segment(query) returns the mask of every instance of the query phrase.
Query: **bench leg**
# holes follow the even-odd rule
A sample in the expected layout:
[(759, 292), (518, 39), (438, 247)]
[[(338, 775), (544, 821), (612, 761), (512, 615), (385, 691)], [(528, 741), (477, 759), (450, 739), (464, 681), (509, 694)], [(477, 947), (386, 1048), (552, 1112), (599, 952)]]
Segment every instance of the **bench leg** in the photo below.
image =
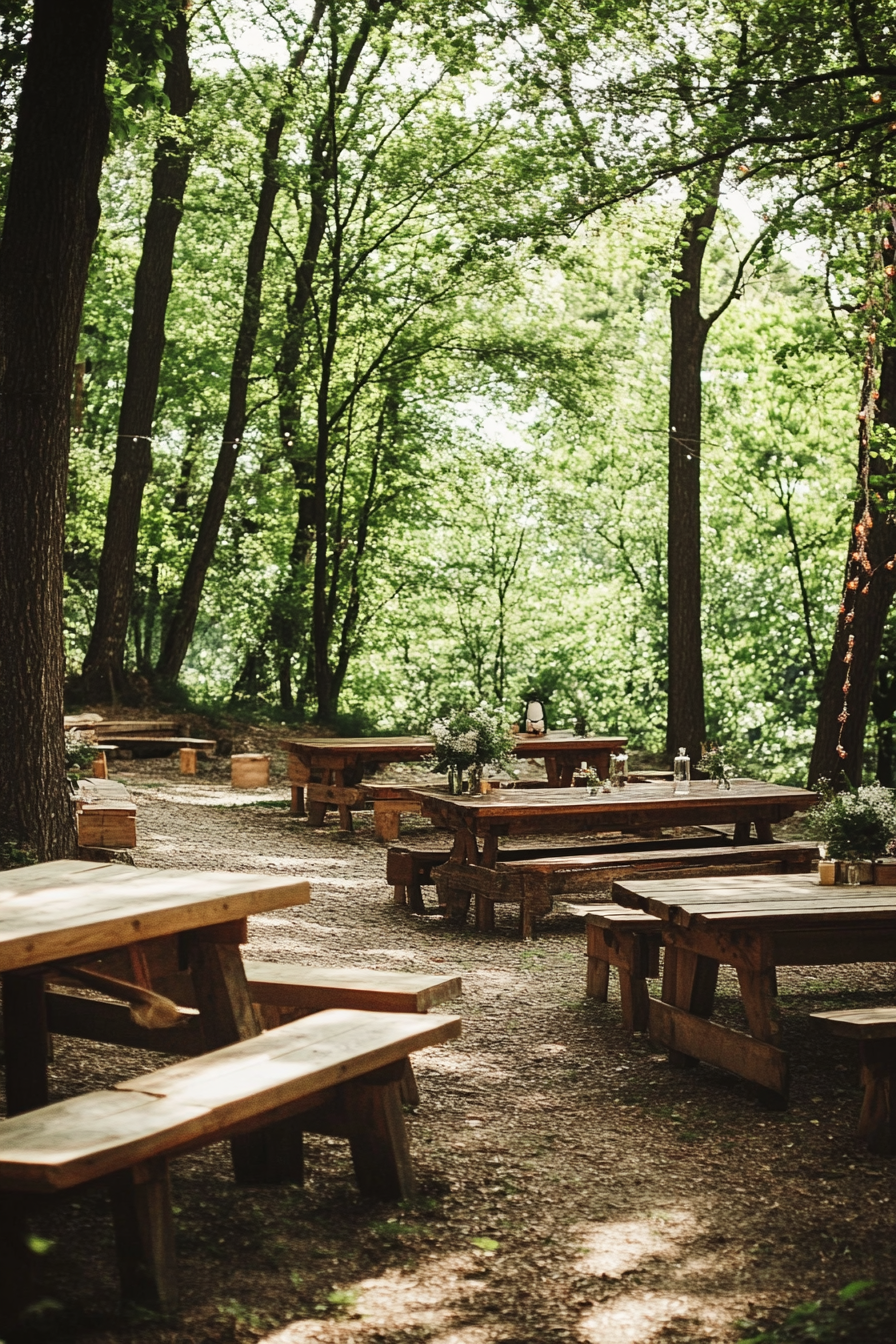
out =
[(464, 924), (467, 920), (471, 898), (471, 893), (450, 888), (445, 894), (445, 918), (448, 922)]
[(617, 966), (619, 979), (623, 1026), (629, 1033), (642, 1032), (648, 1030), (649, 1006), (649, 994), (646, 980), (639, 976), (634, 976), (627, 970)]
[(606, 1003), (608, 999), (608, 994), (610, 971), (610, 963), (593, 956), (588, 955), (586, 969), (586, 996), (595, 998), (599, 1002)]
[(240, 1185), (304, 1184), (304, 1161), (302, 1119), (300, 1115), (271, 1124), (247, 1134), (231, 1138), (231, 1148), (235, 1181)]
[(350, 1122), (349, 1138), (354, 1167), (361, 1195), (380, 1200), (400, 1200), (414, 1198), (417, 1188), (412, 1166), (407, 1132), (401, 1102), (401, 1080), (373, 1084), (360, 1079), (346, 1084), (346, 1104)]
[(477, 893), (475, 897), (475, 927), (478, 932), (493, 932), (495, 927), (495, 913), (494, 902), (481, 894)]
[(410, 1056), (405, 1061), (404, 1071), (400, 1080), (401, 1092), (401, 1100), (403, 1105), (413, 1108), (418, 1106), (420, 1102), (420, 1097), (417, 1083)]
[(22, 1313), (33, 1299), (33, 1275), (35, 1256), (28, 1246), (27, 1235), (26, 1205), (23, 1196), (4, 1192), (0, 1197), (0, 1330), (3, 1338), (9, 1337), (19, 1321)]
[(313, 802), (309, 801), (307, 804), (307, 809), (309, 825), (316, 828), (323, 826), (327, 810), (327, 804), (315, 801)]
[(401, 811), (392, 804), (387, 804), (374, 801), (373, 807), (374, 821), (374, 835), (377, 840), (383, 842), (390, 842), (398, 839), (400, 832), (400, 823)]
[(167, 1162), (164, 1158), (156, 1158), (119, 1173), (109, 1179), (117, 1254), (123, 1301), (167, 1315), (176, 1311), (178, 1302), (173, 1220)]
[(421, 882), (415, 877), (408, 885), (406, 890), (407, 898), (407, 903), (412, 912), (419, 914), (426, 914), (426, 908), (422, 892)]
[(6, 1081), (7, 1115), (12, 1116), (47, 1105), (49, 1100), (47, 1070), (48, 1045), (44, 974), (40, 971), (9, 971), (2, 976), (4, 1061)]
[(402, 884), (394, 884), (392, 888), (393, 894), (393, 904), (403, 907), (408, 905), (408, 895), (406, 885)]
[(893, 1040), (861, 1041), (861, 1078), (865, 1091), (858, 1132), (860, 1138), (872, 1153), (888, 1157), (896, 1151), (896, 1087), (893, 1082), (896, 1071), (896, 1044)]

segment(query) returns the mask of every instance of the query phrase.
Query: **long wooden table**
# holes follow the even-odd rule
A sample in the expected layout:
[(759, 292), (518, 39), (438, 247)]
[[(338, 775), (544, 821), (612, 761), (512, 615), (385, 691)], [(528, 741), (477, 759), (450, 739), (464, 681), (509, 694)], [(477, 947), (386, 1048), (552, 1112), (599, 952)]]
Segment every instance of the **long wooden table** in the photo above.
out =
[[(322, 825), (328, 807), (338, 808), (341, 829), (352, 830), (351, 807), (373, 804), (377, 837), (392, 840), (398, 835), (398, 818), (401, 812), (420, 812), (412, 789), (402, 786), (363, 785), (365, 770), (382, 764), (419, 762), (432, 755), (434, 742), (431, 736), (410, 737), (286, 738), (278, 745), (288, 753), (288, 775), (291, 787), (293, 815), (304, 815), (305, 803), (312, 825)], [(624, 750), (628, 738), (617, 736), (575, 736), (572, 732), (554, 731), (541, 735), (518, 734), (513, 753), (519, 759), (543, 759), (550, 788), (570, 787), (575, 770), (583, 763), (607, 775), (610, 753)]]
[(454, 796), (431, 790), (412, 790), (425, 815), (456, 833), (451, 858), (493, 868), (498, 858), (499, 838), (521, 834), (653, 830), (661, 827), (734, 825), (734, 845), (748, 842), (752, 825), (760, 842), (772, 842), (772, 825), (814, 804), (818, 795), (806, 790), (751, 780), (736, 780), (729, 790), (718, 790), (712, 781), (692, 781), (689, 794), (674, 794), (672, 782), (634, 784), (593, 796), (580, 789), (501, 790), (482, 797)]
[[(60, 861), (0, 873), (0, 970), (2, 974), (7, 1112), (12, 1115), (47, 1103), (47, 1029), (105, 1039), (103, 1023), (110, 1023), (113, 1044), (122, 1041), (115, 1023), (128, 1012), (117, 1005), (67, 994), (45, 994), (45, 979), (65, 977), (64, 963), (93, 968), (148, 989), (163, 990), (156, 970), (190, 974), (205, 1049), (212, 1049), (257, 1035), (261, 1029), (249, 993), (239, 945), (247, 940), (245, 920), (251, 914), (309, 902), (309, 883), (292, 878), (210, 871), (141, 869), (118, 864)], [(177, 1053), (177, 1027), (156, 1031), (132, 1026), (126, 1041)], [(71, 1033), (72, 1013), (79, 1026)]]
[[(665, 955), (661, 1000), (649, 1000), (649, 1028), (652, 1041), (669, 1048), (672, 1063), (684, 1067), (700, 1060), (717, 1065), (758, 1084), (762, 1101), (776, 1109), (786, 1105), (789, 1086), (789, 1055), (783, 1047), (781, 1020), (776, 995), (776, 968), (781, 965), (833, 965), (896, 960), (896, 888), (867, 886), (858, 888), (820, 886), (815, 874), (615, 882), (612, 899), (620, 905), (641, 910), (660, 918)], [(735, 967), (750, 1035), (711, 1021), (719, 964)]]

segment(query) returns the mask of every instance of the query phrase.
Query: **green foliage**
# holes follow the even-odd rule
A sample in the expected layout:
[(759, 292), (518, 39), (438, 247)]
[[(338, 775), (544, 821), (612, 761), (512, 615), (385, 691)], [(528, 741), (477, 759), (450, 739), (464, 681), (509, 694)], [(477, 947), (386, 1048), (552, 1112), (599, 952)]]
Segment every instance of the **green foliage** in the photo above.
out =
[(810, 835), (826, 844), (828, 857), (838, 859), (873, 859), (884, 855), (896, 835), (896, 795), (890, 790), (876, 784), (837, 794), (829, 792), (824, 801), (807, 814), (807, 830)]
[(91, 765), (96, 757), (96, 749), (92, 746), (75, 730), (70, 730), (65, 732), (65, 761), (67, 769), (84, 769)]
[(875, 1290), (873, 1280), (858, 1280), (850, 1283), (829, 1299), (818, 1299), (795, 1307), (780, 1325), (770, 1325), (759, 1329), (754, 1322), (740, 1322), (741, 1344), (837, 1344), (841, 1341), (856, 1344), (890, 1344), (896, 1319), (892, 1302), (887, 1295)]

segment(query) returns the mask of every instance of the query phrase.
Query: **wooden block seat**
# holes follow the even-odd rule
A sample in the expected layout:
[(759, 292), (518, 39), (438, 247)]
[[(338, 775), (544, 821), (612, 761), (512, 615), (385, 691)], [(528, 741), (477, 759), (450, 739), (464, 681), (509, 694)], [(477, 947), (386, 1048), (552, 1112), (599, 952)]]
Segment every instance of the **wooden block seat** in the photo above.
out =
[(109, 1183), (124, 1300), (155, 1310), (174, 1311), (177, 1299), (173, 1222), (167, 1165), (172, 1157), (231, 1138), (236, 1179), (255, 1184), (302, 1181), (302, 1131), (333, 1134), (348, 1138), (361, 1193), (376, 1199), (409, 1199), (416, 1191), (400, 1097), (400, 1079), (409, 1053), (459, 1036), (460, 1018), (331, 1009), (213, 1052), (119, 1084), (15, 1116), (0, 1123), (0, 1331), (7, 1332), (33, 1297), (26, 1223), (27, 1206), (37, 1197), (101, 1180)]
[(101, 778), (88, 778), (79, 781), (75, 804), (79, 848), (112, 849), (133, 848), (137, 845), (136, 826), (137, 808), (125, 786), (119, 782)]
[(493, 869), (452, 859), (435, 869), (435, 884), (448, 919), (465, 920), (471, 897), (475, 897), (477, 930), (490, 932), (494, 927), (494, 906), (498, 903), (520, 904), (520, 936), (532, 937), (537, 919), (551, 912), (554, 896), (592, 893), (609, 887), (614, 881), (649, 874), (687, 878), (706, 876), (810, 871), (818, 846), (804, 842), (747, 844), (719, 846), (711, 836), (712, 844), (645, 842), (593, 850), (589, 853), (562, 855), (550, 853), (518, 860), (502, 856)]
[(654, 916), (612, 905), (602, 905), (595, 907), (577, 907), (585, 916), (587, 939), (586, 964), (586, 995), (606, 1004), (608, 997), (610, 966), (616, 967), (619, 978), (623, 1023), (628, 1032), (648, 1030), (649, 996), (647, 980), (660, 974), (661, 921)]
[(873, 1008), (812, 1013), (811, 1017), (822, 1022), (832, 1034), (856, 1040), (860, 1045), (861, 1081), (865, 1090), (857, 1133), (871, 1152), (880, 1155), (896, 1154), (896, 1007)]

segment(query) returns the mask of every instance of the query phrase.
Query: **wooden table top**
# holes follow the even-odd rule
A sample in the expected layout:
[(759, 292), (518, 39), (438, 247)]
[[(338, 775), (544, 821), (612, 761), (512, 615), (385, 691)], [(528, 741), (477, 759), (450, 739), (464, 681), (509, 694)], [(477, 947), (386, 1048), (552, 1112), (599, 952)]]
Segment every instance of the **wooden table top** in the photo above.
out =
[(0, 972), (97, 952), (149, 938), (236, 920), (253, 913), (307, 903), (310, 899), (310, 884), (297, 878), (196, 870), (144, 869), (118, 864), (63, 860), (0, 873)]
[[(343, 756), (364, 757), (386, 761), (420, 760), (432, 755), (434, 740), (431, 736), (396, 737), (331, 737), (289, 738), (279, 741), (280, 748), (304, 756)], [(572, 732), (558, 730), (541, 735), (515, 734), (514, 756), (523, 757), (538, 757), (553, 753), (574, 755), (580, 748), (585, 754), (597, 750), (623, 750), (628, 738), (619, 736), (595, 736), (577, 737)]]
[(613, 900), (620, 905), (643, 910), (679, 927), (712, 930), (748, 929), (756, 931), (780, 929), (812, 929), (867, 924), (896, 925), (896, 888), (871, 886), (820, 886), (817, 874), (774, 874), (647, 881), (623, 880), (613, 884)]
[(655, 825), (698, 824), (718, 824), (764, 815), (776, 820), (813, 806), (818, 796), (811, 791), (752, 780), (735, 780), (730, 790), (718, 790), (712, 781), (694, 781), (687, 795), (673, 794), (671, 781), (634, 784), (593, 796), (580, 788), (555, 789), (497, 790), (481, 797), (455, 796), (424, 789), (410, 789), (410, 793), (453, 825), (475, 828), (513, 822), (532, 822), (561, 817), (580, 818), (584, 829), (619, 829), (634, 813)]

